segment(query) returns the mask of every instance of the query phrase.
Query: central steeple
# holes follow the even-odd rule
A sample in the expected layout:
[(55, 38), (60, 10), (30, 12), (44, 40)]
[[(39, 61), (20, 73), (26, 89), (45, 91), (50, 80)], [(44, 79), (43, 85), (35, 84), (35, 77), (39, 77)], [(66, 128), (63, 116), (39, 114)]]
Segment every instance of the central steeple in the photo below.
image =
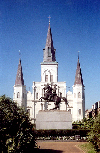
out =
[(56, 60), (55, 53), (56, 49), (54, 49), (53, 43), (51, 30), (50, 25), (50, 16), (49, 18), (49, 23), (47, 35), (45, 49), (42, 50), (44, 51), (43, 62), (41, 64), (41, 82), (47, 83), (48, 81), (48, 83), (53, 82), (58, 82), (58, 62), (56, 62)]
[(53, 43), (51, 30), (50, 23), (50, 18), (49, 20), (49, 24), (48, 29), (46, 42), (45, 49), (43, 49), (44, 53), (43, 62), (55, 62), (56, 61), (55, 54), (56, 49), (54, 49)]

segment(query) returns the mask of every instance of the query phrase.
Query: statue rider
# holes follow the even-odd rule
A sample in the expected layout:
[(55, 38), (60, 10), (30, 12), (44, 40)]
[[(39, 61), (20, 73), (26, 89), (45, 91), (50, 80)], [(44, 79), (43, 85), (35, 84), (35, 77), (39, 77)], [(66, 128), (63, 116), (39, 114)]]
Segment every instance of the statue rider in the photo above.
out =
[(49, 84), (47, 84), (44, 89), (45, 91), (45, 95), (48, 100), (51, 101), (52, 95), (52, 87), (49, 86)]
[(54, 88), (50, 87), (50, 85), (48, 83), (44, 88), (45, 92), (45, 96), (47, 100), (52, 101), (54, 100), (54, 96), (58, 95), (56, 93), (56, 85), (55, 83)]

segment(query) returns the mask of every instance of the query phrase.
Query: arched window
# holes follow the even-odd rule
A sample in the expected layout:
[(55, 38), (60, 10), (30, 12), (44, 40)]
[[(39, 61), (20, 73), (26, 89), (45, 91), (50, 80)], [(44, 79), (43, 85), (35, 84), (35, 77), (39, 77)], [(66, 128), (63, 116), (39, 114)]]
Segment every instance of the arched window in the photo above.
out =
[(50, 82), (53, 82), (53, 75), (50, 75)]
[(48, 82), (48, 75), (45, 75), (45, 82)]
[(51, 49), (52, 48), (48, 47), (48, 57), (51, 57)]
[(36, 93), (36, 99), (38, 99), (38, 93)]
[(17, 96), (17, 98), (20, 98), (20, 93), (18, 91)]
[(81, 115), (81, 109), (77, 110), (79, 111), (79, 115)]
[(78, 96), (78, 98), (81, 98), (81, 93), (79, 91)]

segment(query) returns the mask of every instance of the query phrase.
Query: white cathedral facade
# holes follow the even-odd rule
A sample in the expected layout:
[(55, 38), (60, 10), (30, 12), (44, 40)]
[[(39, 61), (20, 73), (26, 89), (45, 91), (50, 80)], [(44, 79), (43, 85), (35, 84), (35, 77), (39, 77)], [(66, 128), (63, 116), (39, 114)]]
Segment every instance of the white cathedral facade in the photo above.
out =
[(60, 104), (59, 105), (59, 110), (65, 110), (69, 111), (72, 115), (72, 121), (82, 120), (85, 116), (85, 95), (83, 82), (81, 70), (80, 66), (79, 57), (78, 58), (77, 66), (76, 70), (75, 81), (73, 87), (73, 93), (70, 91), (69, 90), (66, 94), (66, 82), (58, 82), (58, 63), (56, 60), (55, 52), (56, 50), (53, 45), (52, 35), (50, 25), (50, 21), (48, 29), (46, 42), (45, 49), (43, 49), (44, 54), (43, 57), (43, 61), (41, 64), (41, 82), (33, 82), (33, 87), (32, 85), (33, 90), (32, 94), (29, 90), (27, 93), (26, 88), (26, 87), (24, 84), (23, 74), (22, 72), (21, 59), (19, 59), (18, 69), (17, 72), (14, 88), (14, 92), (13, 99), (18, 105), (23, 107), (29, 112), (30, 118), (32, 123), (35, 123), (36, 119), (36, 115), (38, 114), (39, 110), (49, 110), (53, 108), (54, 108), (55, 104), (54, 102), (47, 102), (44, 100), (40, 101), (39, 99), (44, 96), (44, 88), (47, 83), (53, 88), (56, 84), (56, 94), (61, 97), (66, 97), (68, 102), (68, 105), (62, 100)]

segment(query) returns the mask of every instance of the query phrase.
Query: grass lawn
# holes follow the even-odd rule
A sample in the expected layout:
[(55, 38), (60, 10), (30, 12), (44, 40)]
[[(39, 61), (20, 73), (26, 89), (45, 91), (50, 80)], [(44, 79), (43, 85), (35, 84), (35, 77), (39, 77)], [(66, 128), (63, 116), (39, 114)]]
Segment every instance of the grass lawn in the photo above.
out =
[[(97, 153), (93, 147), (92, 143), (86, 142), (88, 143), (80, 144), (77, 146), (82, 149), (85, 153)], [(100, 152), (99, 151), (99, 153), (100, 153)]]

